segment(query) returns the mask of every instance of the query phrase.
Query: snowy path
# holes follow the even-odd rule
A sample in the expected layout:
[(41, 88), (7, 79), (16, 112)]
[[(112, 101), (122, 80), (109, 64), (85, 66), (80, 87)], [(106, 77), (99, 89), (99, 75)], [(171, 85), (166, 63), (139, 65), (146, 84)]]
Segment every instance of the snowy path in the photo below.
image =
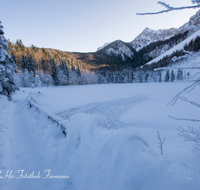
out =
[[(0, 190), (24, 190), (28, 188), (29, 190), (44, 189), (56, 189), (55, 187), (54, 180), (44, 179), (48, 173), (43, 172), (48, 169), (47, 167), (48, 163), (45, 159), (45, 155), (43, 154), (43, 150), (41, 150), (41, 145), (32, 133), (33, 131), (34, 123), (31, 121), (35, 120), (34, 115), (28, 114), (28, 104), (25, 104), (26, 101), (22, 100), (22, 101), (15, 103), (7, 103), (7, 105), (2, 105), (7, 109), (3, 111), (3, 117), (8, 119), (6, 121), (2, 120), (2, 126), (5, 126), (5, 131), (1, 130), (1, 134), (6, 134), (6, 139), (4, 136), (4, 154), (5, 156), (2, 160), (2, 165), (6, 167), (1, 167), (3, 171), (2, 172), (2, 176), (6, 178), (0, 181)], [(8, 171), (9, 177), (5, 177)], [(31, 179), (26, 178), (31, 175), (32, 175)], [(38, 174), (41, 177), (37, 178)], [(36, 177), (36, 179), (33, 178)]]
[[(11, 127), (13, 127), (12, 142), (14, 152), (13, 152), (15, 160), (14, 161), (13, 171), (15, 172), (19, 170), (24, 170), (24, 175), (27, 173), (29, 176), (34, 170), (34, 176), (37, 176), (38, 172), (43, 172), (45, 169), (46, 164), (44, 159), (39, 148), (41, 146), (40, 145), (36, 140), (31, 133), (31, 122), (30, 124), (31, 119), (27, 118), (23, 113), (25, 108), (21, 106), (21, 103), (18, 103), (14, 106), (13, 111), (12, 118)], [(52, 188), (53, 183), (49, 183), (49, 180), (39, 179), (17, 179), (16, 182), (16, 189), (26, 189), (29, 185), (30, 189), (47, 189)], [(16, 176), (20, 176), (19, 174)]]

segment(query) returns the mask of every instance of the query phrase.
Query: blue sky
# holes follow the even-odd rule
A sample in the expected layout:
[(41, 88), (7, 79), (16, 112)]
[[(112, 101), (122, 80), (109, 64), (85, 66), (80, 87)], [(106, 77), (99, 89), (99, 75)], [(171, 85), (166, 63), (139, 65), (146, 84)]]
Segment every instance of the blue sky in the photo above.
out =
[[(189, 17), (196, 13), (197, 9), (181, 11), (174, 11), (160, 15), (148, 16), (137, 16), (136, 12), (143, 12), (158, 11), (164, 8), (157, 4), (157, 0), (2, 0), (0, 8), (0, 19), (4, 27), (5, 37), (15, 43), (17, 39), (21, 39), (26, 46), (31, 46), (31, 44), (40, 47), (50, 48), (74, 52), (93, 52), (105, 43), (120, 39), (126, 42), (130, 42), (146, 27), (153, 29), (166, 29), (172, 27), (178, 27), (189, 20)], [(165, 0), (165, 2), (173, 6), (192, 5), (190, 0)]]

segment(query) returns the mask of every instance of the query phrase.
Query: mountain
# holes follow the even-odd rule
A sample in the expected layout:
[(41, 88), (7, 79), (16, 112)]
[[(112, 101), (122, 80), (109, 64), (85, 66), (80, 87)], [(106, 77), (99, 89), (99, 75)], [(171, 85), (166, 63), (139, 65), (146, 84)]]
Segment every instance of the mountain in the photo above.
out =
[[(115, 41), (110, 43), (106, 43), (103, 47), (98, 48), (97, 52), (103, 52), (108, 55), (112, 55), (110, 54), (113, 53), (118, 56), (121, 55), (122, 59), (124, 56), (133, 57), (135, 51), (138, 52), (147, 46), (153, 43), (158, 42), (164, 41), (168, 40), (176, 35), (180, 34), (184, 34), (187, 30), (188, 31), (187, 36), (188, 37), (200, 29), (200, 11), (199, 11), (189, 19), (189, 21), (179, 28), (162, 29), (158, 30), (154, 30), (147, 28), (146, 28), (132, 41), (128, 43), (126, 43), (120, 40)], [(155, 58), (168, 50), (178, 43), (170, 43), (166, 45), (164, 45), (156, 49), (152, 50), (152, 52), (149, 52), (149, 57)], [(183, 41), (186, 38), (182, 38)]]
[(178, 33), (178, 29), (174, 28), (159, 30), (154, 30), (147, 28), (145, 28), (142, 32), (142, 33), (137, 36), (131, 43), (130, 41), (131, 46), (138, 51), (142, 49), (144, 47), (148, 45), (153, 42), (162, 41), (168, 39)]
[(109, 55), (113, 55), (117, 56), (120, 55), (122, 56), (122, 60), (124, 61), (126, 56), (127, 57), (131, 58), (133, 57), (135, 53), (135, 49), (133, 49), (133, 47), (128, 43), (126, 43), (120, 40), (116, 40), (118, 41), (115, 41), (102, 48), (97, 52), (104, 53), (105, 53)]

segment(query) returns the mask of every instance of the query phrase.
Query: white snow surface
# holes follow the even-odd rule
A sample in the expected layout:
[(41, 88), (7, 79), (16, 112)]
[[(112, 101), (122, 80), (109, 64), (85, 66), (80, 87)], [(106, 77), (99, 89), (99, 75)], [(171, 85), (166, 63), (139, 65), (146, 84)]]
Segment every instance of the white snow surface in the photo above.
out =
[[(113, 84), (101, 85), (73, 86), (41, 88), (24, 88), (14, 94), (13, 99), (10, 103), (4, 96), (0, 96), (0, 161), (0, 190), (34, 190), (38, 189), (59, 190), (108, 190), (112, 189), (119, 190), (127, 190), (131, 189), (146, 190), (199, 190), (200, 184), (200, 165), (199, 160), (200, 152), (193, 149), (193, 143), (184, 142), (175, 128), (179, 125), (184, 126), (191, 125), (198, 128), (198, 123), (174, 120), (167, 116), (171, 115), (175, 117), (199, 118), (199, 110), (193, 106), (179, 100), (175, 106), (166, 105), (176, 94), (191, 83), (176, 83)], [(63, 135), (60, 127), (47, 118), (47, 114), (51, 114), (63, 119), (62, 123), (66, 126), (67, 137)], [(15, 178), (19, 176), (18, 170), (22, 170), (29, 175), (34, 171), (35, 176), (40, 172), (41, 177), (37, 179)], [(160, 156), (160, 151), (157, 147), (158, 140), (155, 136), (158, 130), (162, 138), (166, 138), (163, 148), (165, 154)], [(186, 97), (198, 102), (200, 90), (198, 86)], [(69, 176), (69, 179), (42, 179), (47, 175), (44, 170), (51, 170), (52, 176)], [(29, 98), (38, 106), (39, 110), (29, 106), (28, 102)], [(13, 178), (2, 178), (8, 171), (12, 171)]]

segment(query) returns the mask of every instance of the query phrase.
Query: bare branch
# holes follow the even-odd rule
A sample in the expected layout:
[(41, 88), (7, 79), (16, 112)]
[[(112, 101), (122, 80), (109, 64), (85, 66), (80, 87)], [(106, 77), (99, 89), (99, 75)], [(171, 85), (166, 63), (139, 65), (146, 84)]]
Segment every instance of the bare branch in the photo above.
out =
[(176, 128), (179, 132), (179, 135), (183, 137), (185, 141), (187, 141), (194, 142), (195, 144), (194, 148), (198, 150), (200, 150), (200, 129), (198, 130), (192, 127), (188, 126), (188, 130), (185, 129), (180, 126)]
[(193, 105), (197, 107), (200, 107), (200, 104), (197, 103), (189, 100), (187, 98), (180, 96), (182, 97), (178, 97), (183, 101), (188, 102)]
[(178, 120), (189, 121), (196, 122), (200, 122), (200, 120), (193, 119), (179, 118), (178, 118), (168, 115), (168, 117), (173, 118), (171, 119)]
[(190, 1), (194, 4), (199, 4), (200, 2), (200, 0), (192, 0)]
[(191, 6), (176, 7), (173, 7), (163, 2), (160, 2), (159, 0), (158, 4), (160, 4), (166, 8), (168, 9), (156, 12), (151, 12), (141, 13), (137, 13), (137, 15), (152, 15), (164, 13), (171, 11), (178, 10), (191, 9), (200, 8), (200, 4), (195, 5)]
[(200, 79), (198, 80), (197, 80), (192, 84), (184, 89), (175, 96), (167, 105), (169, 105), (173, 106), (177, 101), (180, 97), (180, 95), (184, 92), (189, 92), (195, 88), (196, 86), (200, 81)]
[[(197, 76), (199, 73), (200, 75), (200, 72), (196, 73), (194, 76), (190, 77), (193, 78)], [(197, 67), (197, 69), (200, 69), (200, 68)], [(193, 69), (193, 68), (192, 67), (192, 69)]]
[(159, 4), (170, 10), (171, 9), (173, 9), (173, 7), (172, 7), (168, 4), (167, 4), (164, 2), (158, 1), (158, 5)]
[(163, 145), (165, 141), (165, 138), (162, 140), (158, 131), (157, 132), (157, 137), (159, 141), (158, 143), (158, 147), (161, 151), (161, 155), (163, 155)]

